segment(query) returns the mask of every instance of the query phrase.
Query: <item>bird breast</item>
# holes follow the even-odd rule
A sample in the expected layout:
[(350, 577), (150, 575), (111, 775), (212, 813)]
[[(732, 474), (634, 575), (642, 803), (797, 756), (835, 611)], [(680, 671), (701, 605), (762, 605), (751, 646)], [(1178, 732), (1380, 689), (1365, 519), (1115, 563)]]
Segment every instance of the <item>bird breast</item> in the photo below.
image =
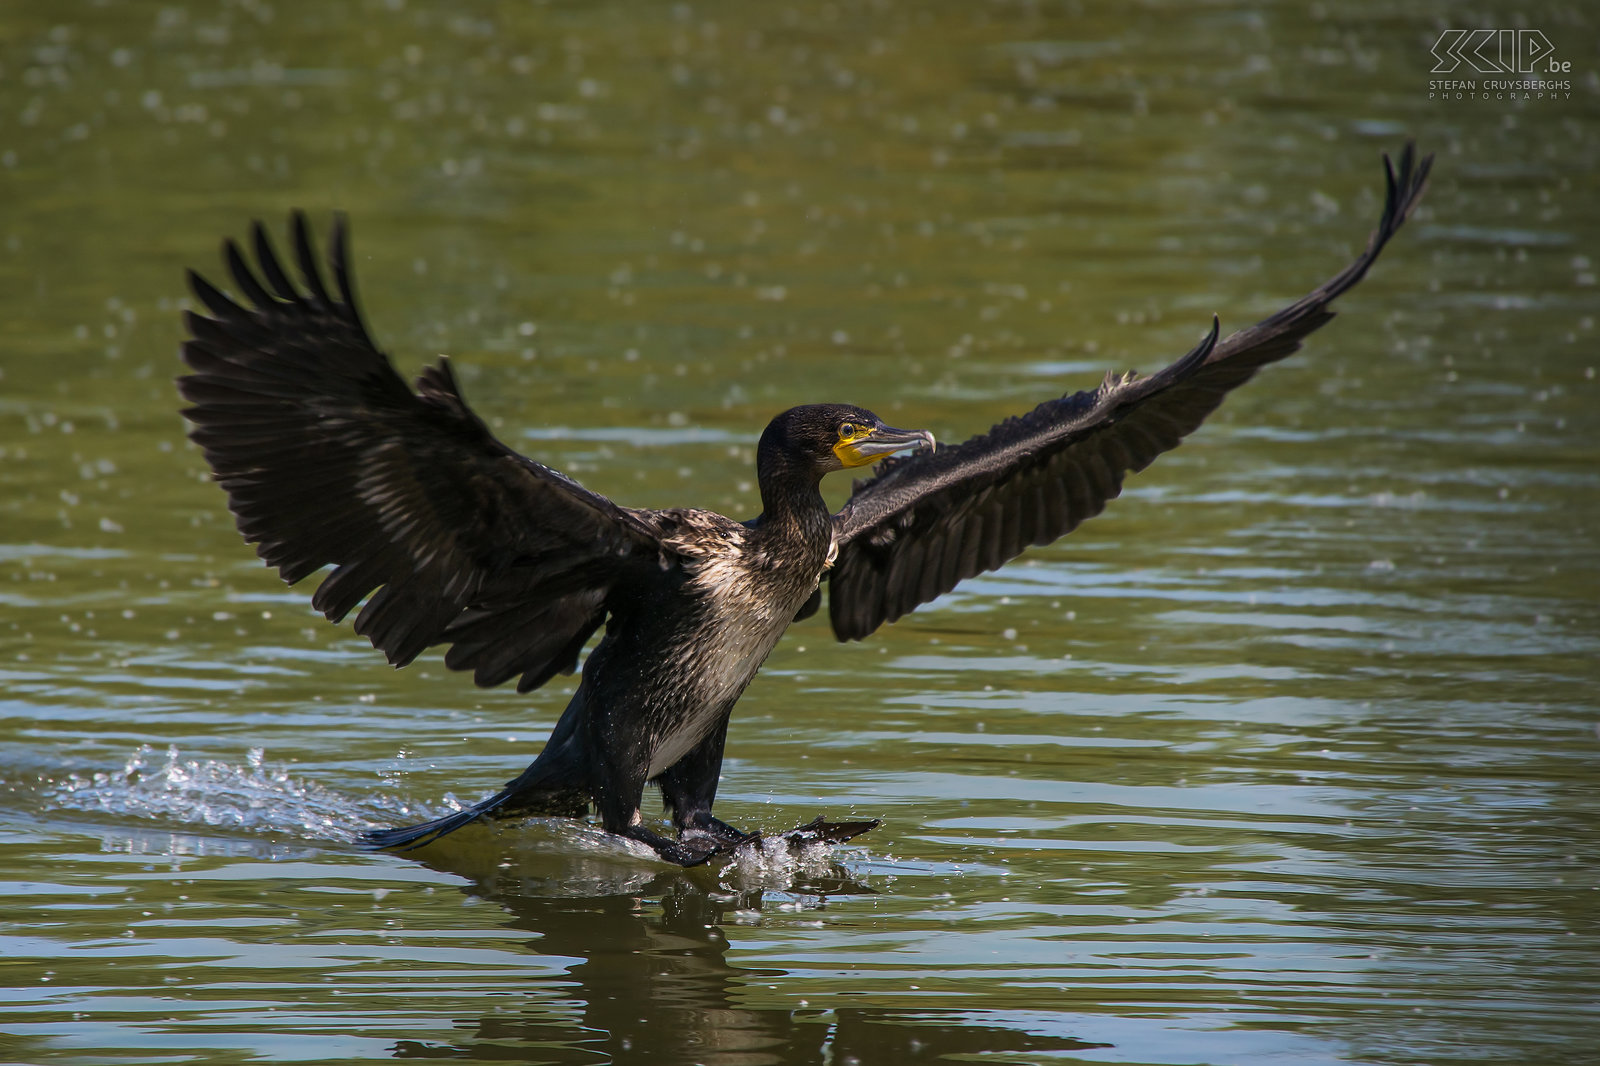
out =
[(707, 624), (693, 653), (698, 659), (699, 674), (709, 680), (711, 690), (704, 694), (708, 701), (719, 704), (736, 698), (761, 666), (815, 586), (822, 566), (809, 567), (796, 561), (780, 566), (741, 551), (704, 559), (689, 581), (701, 602)]

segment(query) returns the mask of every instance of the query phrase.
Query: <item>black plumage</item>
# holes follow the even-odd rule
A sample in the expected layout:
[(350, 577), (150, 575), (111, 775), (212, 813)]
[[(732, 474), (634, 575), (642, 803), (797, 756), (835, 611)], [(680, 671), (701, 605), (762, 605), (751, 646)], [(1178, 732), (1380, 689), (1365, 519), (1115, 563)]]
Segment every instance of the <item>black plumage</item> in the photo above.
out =
[[(751, 838), (711, 816), (730, 709), (791, 620), (817, 611), (826, 580), (831, 624), (839, 640), (859, 639), (975, 575), (1069, 532), (1120, 492), (1124, 477), (1179, 443), (1233, 390), (1333, 316), (1327, 305), (1359, 281), (1422, 194), (1431, 161), (1407, 146), (1396, 170), (1385, 156), (1387, 203), (1363, 255), (1285, 311), (1219, 341), (1217, 324), (1191, 352), (1152, 376), (1109, 375), (1099, 388), (1052, 400), (959, 445), (934, 451), (930, 434), (892, 429), (858, 406), (828, 404), (793, 407), (766, 427), (756, 455), (763, 514), (745, 523), (694, 509), (647, 510), (624, 508), (502, 445), (465, 403), (447, 359), (423, 370), (413, 392), (373, 342), (356, 308), (343, 219), (335, 221), (329, 253), (332, 290), (321, 275), (305, 218), (293, 215), (294, 279), (257, 224), (252, 260), (230, 240), (223, 253), (239, 302), (191, 272), (190, 285), (208, 314), (189, 313), (182, 356), (192, 370), (178, 382), (192, 428), (248, 542), (291, 584), (330, 566), (312, 601), (333, 622), (361, 605), (354, 627), (400, 667), (432, 645), (448, 645), (444, 661), (486, 687), (516, 678), (521, 692), (575, 669), (583, 648), (603, 623), (607, 632), (585, 663), (581, 684), (538, 758), (500, 793), (467, 810), (427, 824), (371, 834), (378, 846), (417, 846), (485, 815), (597, 812), (608, 830), (648, 844), (668, 860), (690, 865)], [(869, 463), (908, 446), (924, 450), (889, 460), (832, 516), (818, 491), (826, 473)], [(671, 841), (643, 825), (639, 803), (649, 781), (658, 783), (680, 836)]]

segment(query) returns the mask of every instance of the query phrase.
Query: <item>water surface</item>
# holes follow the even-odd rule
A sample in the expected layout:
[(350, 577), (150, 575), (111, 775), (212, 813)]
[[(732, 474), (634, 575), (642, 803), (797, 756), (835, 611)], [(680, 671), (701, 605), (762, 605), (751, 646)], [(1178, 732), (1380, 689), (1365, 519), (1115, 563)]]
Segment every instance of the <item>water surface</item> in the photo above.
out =
[[(0, 671), (1, 1052), (16, 1062), (352, 1062), (386, 1058), (567, 1063), (1580, 1063), (1596, 1056), (1600, 482), (1596, 338), (1600, 69), (1589, 12), (1557, 3), (1525, 12), (1574, 69), (1568, 98), (1520, 101), (1428, 100), (1429, 49), (1455, 10), (1431, 4), (1290, 5), (628, 4), (456, 5), (413, 3), (24, 5), (0, 18)], [(531, 758), (572, 690), (566, 678), (531, 696), (475, 689), (431, 656), (397, 673), (348, 629), (329, 626), (242, 545), (175, 412), (184, 267), (217, 272), (217, 241), (298, 208), (351, 215), (359, 283), (374, 333), (406, 373), (450, 352), (473, 404), (513, 445), (631, 506), (694, 505), (754, 514), (753, 441), (771, 414), (794, 403), (843, 399), (955, 440), (1117, 368), (1153, 369), (1185, 350), (1216, 314), (1233, 330), (1297, 298), (1357, 252), (1382, 203), (1378, 157), (1411, 136), (1440, 156), (1425, 207), (1306, 352), (1266, 372), (1082, 530), (852, 646), (835, 645), (822, 617), (794, 627), (736, 712), (718, 811), (735, 824), (778, 830), (820, 814), (883, 817), (882, 828), (835, 852), (679, 872), (566, 822), (475, 828), (413, 857), (360, 852), (352, 831), (440, 812), (490, 792)]]

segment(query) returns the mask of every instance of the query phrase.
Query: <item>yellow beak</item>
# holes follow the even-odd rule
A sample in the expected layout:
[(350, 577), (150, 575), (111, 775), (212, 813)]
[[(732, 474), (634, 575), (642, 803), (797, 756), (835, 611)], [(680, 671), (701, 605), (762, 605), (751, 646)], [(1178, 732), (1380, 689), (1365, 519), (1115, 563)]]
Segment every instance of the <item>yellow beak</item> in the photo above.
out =
[(860, 436), (848, 441), (841, 440), (832, 449), (845, 468), (862, 467), (893, 453), (909, 447), (925, 447), (932, 450), (936, 445), (933, 435), (926, 430), (904, 430), (891, 427), (877, 427)]

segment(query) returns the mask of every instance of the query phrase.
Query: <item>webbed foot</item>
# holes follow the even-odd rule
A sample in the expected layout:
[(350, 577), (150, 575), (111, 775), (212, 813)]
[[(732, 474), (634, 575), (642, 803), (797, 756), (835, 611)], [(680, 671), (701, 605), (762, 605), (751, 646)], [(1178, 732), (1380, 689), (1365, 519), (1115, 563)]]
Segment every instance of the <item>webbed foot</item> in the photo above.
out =
[(670, 840), (641, 825), (629, 826), (621, 835), (650, 846), (663, 860), (687, 867), (701, 865), (716, 856), (730, 853), (747, 844), (759, 845), (765, 838), (783, 841), (795, 850), (812, 843), (839, 844), (850, 840), (882, 824), (879, 819), (830, 822), (819, 816), (808, 823), (766, 838), (760, 831), (745, 833), (704, 812), (691, 817), (681, 828), (678, 840)]
[(680, 840), (689, 837), (709, 837), (736, 846), (740, 844), (759, 840), (761, 835), (759, 831), (746, 833), (724, 822), (707, 812), (701, 811), (692, 815), (679, 826)]
[(736, 836), (732, 839), (706, 831), (692, 829), (684, 831), (676, 841), (668, 839), (640, 825), (633, 825), (618, 834), (649, 846), (664, 860), (685, 867), (701, 865), (716, 855), (730, 852), (744, 843), (760, 840), (759, 834), (740, 834), (734, 829)]
[(844, 843), (881, 825), (880, 819), (828, 822), (820, 815), (810, 822), (771, 837), (786, 842), (795, 849), (811, 843)]

